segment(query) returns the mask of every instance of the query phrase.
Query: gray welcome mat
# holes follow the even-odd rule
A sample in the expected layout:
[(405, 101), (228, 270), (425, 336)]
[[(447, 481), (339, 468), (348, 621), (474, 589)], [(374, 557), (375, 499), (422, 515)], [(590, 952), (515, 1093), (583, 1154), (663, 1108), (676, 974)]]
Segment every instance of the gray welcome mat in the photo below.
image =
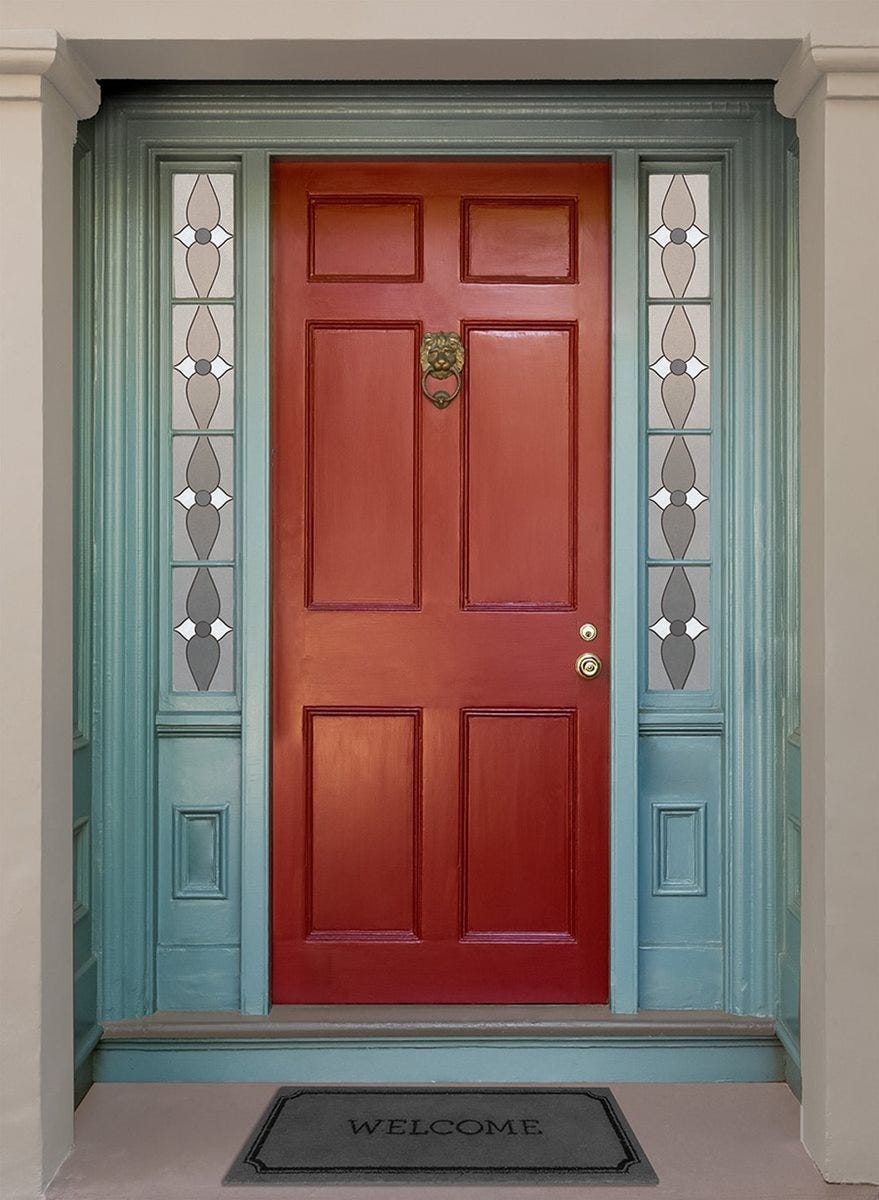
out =
[(654, 1184), (658, 1179), (608, 1088), (507, 1089), (289, 1087), (280, 1089), (224, 1180), (226, 1184), (367, 1183)]

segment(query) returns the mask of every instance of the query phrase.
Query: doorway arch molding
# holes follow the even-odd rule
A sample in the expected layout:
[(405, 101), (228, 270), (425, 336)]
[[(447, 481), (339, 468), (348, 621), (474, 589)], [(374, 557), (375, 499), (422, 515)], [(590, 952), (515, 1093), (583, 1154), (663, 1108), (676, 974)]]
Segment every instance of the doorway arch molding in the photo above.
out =
[[(198, 746), (239, 778), (240, 834), (232, 851), (239, 877), (236, 936), (216, 945), (235, 974), (235, 999), (245, 1014), (268, 1008), (269, 608), (268, 238), (269, 168), (272, 157), (609, 157), (613, 174), (612, 598), (611, 1003), (618, 1012), (636, 1011), (639, 1003), (639, 751), (650, 739), (688, 737), (716, 742), (722, 777), (722, 1002), (731, 1013), (771, 1014), (775, 1003), (777, 816), (783, 663), (777, 637), (783, 543), (778, 472), (791, 432), (792, 383), (784, 375), (787, 329), (777, 303), (783, 291), (783, 168), (788, 126), (775, 112), (767, 85), (256, 84), (108, 88), (93, 127), (98, 281), (95, 298), (95, 473), (97, 496), (95, 654), (95, 772), (101, 961), (101, 1018), (110, 1020), (147, 1014), (157, 1003), (156, 951), (162, 918), (158, 897), (160, 805), (170, 770), (183, 785), (198, 786)], [(721, 613), (717, 686), (698, 706), (678, 694), (642, 702), (643, 594), (642, 432), (643, 348), (638, 281), (642, 270), (640, 180), (645, 164), (706, 164), (722, 176), (723, 313), (715, 344), (722, 352), (720, 453), (723, 484), (719, 521), (725, 544), (715, 611)], [(170, 695), (162, 690), (160, 625), (165, 608), (155, 569), (166, 535), (168, 487), (160, 439), (165, 391), (159, 311), (163, 272), (155, 246), (168, 206), (167, 173), (197, 166), (234, 171), (238, 179), (241, 306), (235, 353), (239, 392), (238, 526), (240, 669), (237, 697)], [(220, 959), (213, 955), (203, 968), (206, 988)], [(228, 1008), (230, 976), (216, 980)]]

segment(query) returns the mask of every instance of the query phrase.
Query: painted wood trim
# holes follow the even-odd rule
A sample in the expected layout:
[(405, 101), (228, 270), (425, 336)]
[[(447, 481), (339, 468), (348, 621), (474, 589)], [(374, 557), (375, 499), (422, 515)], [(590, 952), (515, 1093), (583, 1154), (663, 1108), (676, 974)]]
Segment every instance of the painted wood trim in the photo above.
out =
[(799, 145), (793, 135), (786, 144), (784, 186), (785, 237), (777, 287), (785, 299), (783, 352), (779, 355), (778, 394), (783, 397), (782, 432), (784, 451), (784, 495), (780, 524), (784, 580), (782, 623), (779, 633), (785, 644), (783, 700), (785, 739), (778, 820), (781, 860), (778, 884), (779, 942), (776, 1007), (779, 1034), (788, 1054), (787, 1080), (797, 1096), (801, 1090), (799, 1032), (800, 954), (801, 937), (799, 893), (801, 880), (800, 721), (799, 505), (800, 493), (798, 448), (799, 442), (799, 376), (798, 203)]
[(677, 1038), (665, 1040), (647, 1037), (591, 1038), (443, 1038), (359, 1039), (205, 1040), (141, 1042), (129, 1039), (101, 1042), (94, 1057), (96, 1082), (287, 1082), (292, 1078), (302, 1082), (499, 1082), (561, 1083), (588, 1080), (595, 1082), (771, 1082), (784, 1080), (784, 1051), (775, 1036), (756, 1038)]
[[(269, 1011), (269, 920), (270, 724), (271, 668), (270, 619), (271, 572), (269, 495), (271, 452), (269, 386), (269, 263), (270, 159), (263, 149), (253, 149), (244, 153), (240, 208), (242, 292), (239, 307), (242, 402), (238, 413), (248, 413), (240, 425), (238, 461), (241, 472), (238, 485), (244, 501), (243, 518), (239, 517), (240, 626), (244, 629), (239, 639), (242, 737), (241, 958), (241, 1012), (258, 1016)], [(246, 626), (240, 618), (247, 613)]]
[[(99, 540), (95, 567), (102, 591), (95, 603), (100, 642), (102, 723), (97, 778), (101, 807), (105, 1013), (116, 1017), (149, 1011), (153, 995), (151, 882), (152, 878), (155, 710), (155, 599), (148, 568), (158, 547), (149, 490), (155, 477), (153, 383), (143, 361), (145, 320), (153, 310), (141, 300), (155, 272), (142, 270), (145, 230), (154, 229), (150, 170), (156, 154), (224, 158), (244, 152), (265, 178), (269, 153), (406, 156), (422, 154), (574, 156), (632, 152), (644, 158), (730, 155), (740, 162), (733, 239), (750, 236), (746, 210), (754, 196), (772, 196), (771, 130), (783, 127), (764, 85), (677, 86), (503, 85), (208, 86), (130, 90), (100, 113), (101, 185), (97, 242), (103, 256), (98, 291), (103, 348), (98, 366), (102, 427), (96, 466), (101, 483)], [(728, 999), (737, 1011), (769, 1011), (772, 989), (766, 967), (774, 952), (773, 904), (766, 905), (775, 841), (752, 811), (754, 795), (774, 799), (769, 746), (778, 719), (769, 685), (775, 676), (768, 638), (758, 635), (747, 658), (754, 675), (739, 662), (727, 674), (725, 694), (737, 707), (729, 712), (728, 785), (731, 805), (726, 844), (730, 855)], [(264, 844), (267, 795), (264, 686), (257, 678), (268, 649), (264, 641), (245, 650), (251, 674), (242, 720), (247, 829), (244, 836), (251, 876)], [(727, 479), (751, 450), (750, 473), (736, 501), (734, 547), (742, 562), (753, 561), (755, 544), (774, 562), (775, 531), (760, 510), (760, 497), (768, 502), (773, 443), (733, 436)], [(265, 1011), (265, 953), (258, 943), (267, 913), (259, 886), (241, 902), (247, 932), (242, 1002), (250, 1012)], [(760, 382), (749, 348), (760, 325), (756, 318), (729, 343), (739, 388)], [(757, 266), (735, 293), (736, 307), (753, 302), (756, 279), (762, 317), (769, 299), (767, 270)], [(621, 933), (617, 952), (621, 1007), (632, 1004), (633, 947), (623, 947)], [(743, 614), (760, 613), (743, 571), (733, 576), (729, 597)], [(613, 705), (622, 733), (627, 713), (638, 710), (623, 671), (615, 682)], [(241, 489), (242, 508), (258, 514), (265, 470)], [(636, 799), (615, 779), (613, 804), (621, 841), (623, 815)], [(248, 373), (248, 403), (268, 389), (264, 366)], [(765, 229), (754, 246), (754, 257), (764, 261), (769, 242)], [(255, 262), (246, 268), (248, 289), (265, 273)], [(760, 954), (755, 969), (742, 951), (756, 939)], [(260, 431), (241, 430), (256, 459)], [(628, 898), (614, 893), (619, 931)], [(739, 429), (750, 417), (745, 404), (734, 409)], [(138, 654), (127, 653), (132, 629), (138, 632)], [(760, 339), (755, 343), (761, 363), (771, 351)], [(757, 152), (754, 172), (744, 168), (753, 146)], [(109, 400), (125, 395), (124, 412)]]
[(76, 1046), (74, 1064), (75, 1069), (78, 1070), (89, 1057), (100, 1041), (103, 1033), (102, 1026), (95, 1024), (87, 1033), (80, 1038)]
[(784, 298), (784, 348), (778, 359), (778, 378), (779, 394), (784, 397), (783, 424), (783, 442), (785, 457), (785, 490), (782, 510), (785, 588), (784, 634), (786, 641), (785, 682), (785, 732), (791, 745), (800, 746), (800, 616), (799, 593), (800, 526), (799, 401), (799, 145), (795, 136), (786, 144), (784, 191), (784, 246), (776, 285)]
[(219, 1011), (158, 1012), (144, 1018), (104, 1024), (104, 1040), (269, 1039), (333, 1038), (352, 1037), (371, 1040), (391, 1038), (542, 1038), (550, 1042), (556, 1038), (736, 1038), (771, 1037), (775, 1030), (772, 1018), (735, 1017), (713, 1010), (656, 1010), (635, 1014), (613, 1013), (607, 1005), (401, 1005), (275, 1005), (267, 1017), (260, 1019)]
[(110, 106), (96, 120), (96, 202), (95, 242), (100, 259), (96, 279), (96, 391), (95, 472), (96, 486), (95, 593), (96, 709), (102, 716), (95, 732), (95, 814), (100, 850), (97, 868), (100, 889), (99, 924), (101, 1014), (107, 1018), (151, 1011), (154, 1000), (153, 810), (154, 784), (153, 722), (155, 601), (150, 589), (155, 550), (153, 507), (148, 482), (152, 477), (155, 414), (148, 402), (144, 376), (148, 354), (144, 339), (146, 301), (141, 249), (150, 227), (141, 144), (128, 136), (128, 115), (123, 108)]
[[(725, 852), (730, 860), (725, 921), (725, 1006), (729, 1011), (769, 1015), (776, 1004), (776, 940), (777, 806), (781, 795), (780, 754), (780, 656), (775, 634), (780, 594), (778, 508), (776, 494), (777, 462), (784, 456), (774, 387), (780, 343), (774, 322), (774, 289), (781, 246), (783, 134), (787, 124), (773, 113), (771, 119), (756, 123), (749, 143), (737, 143), (727, 176), (726, 321), (724, 334), (728, 348), (726, 406), (735, 397), (735, 418), (724, 428), (724, 503), (732, 551), (724, 565), (723, 602), (729, 614), (725, 629), (724, 708), (727, 714)], [(753, 212), (754, 196), (762, 200), (759, 212)]]
[(241, 718), (238, 712), (219, 713), (218, 712), (161, 712), (156, 714), (155, 729), (157, 737), (198, 736), (235, 737), (241, 735)]
[(638, 731), (639, 643), (631, 632), (640, 628), (639, 599), (639, 515), (640, 435), (638, 407), (640, 339), (637, 298), (639, 283), (639, 165), (636, 150), (623, 150), (615, 154), (612, 180), (613, 278), (611, 440), (611, 678), (610, 999), (614, 1012), (635, 1012), (638, 1008), (638, 811), (629, 798), (638, 796)]

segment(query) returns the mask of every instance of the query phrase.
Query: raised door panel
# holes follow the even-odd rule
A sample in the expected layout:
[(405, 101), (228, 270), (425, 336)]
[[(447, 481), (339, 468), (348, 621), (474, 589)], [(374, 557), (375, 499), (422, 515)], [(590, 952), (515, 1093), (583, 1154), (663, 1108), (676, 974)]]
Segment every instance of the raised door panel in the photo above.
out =
[(465, 713), (463, 727), (462, 863), (462, 928), (464, 940), (523, 941), (571, 940), (573, 933), (574, 872), (576, 827), (576, 713), (570, 712), (485, 711)]
[(416, 607), (419, 601), (420, 410), (415, 401), (416, 355), (419, 336), (418, 325), (376, 325), (351, 323), (344, 326), (314, 324), (309, 327), (307, 417), (308, 430), (307, 503), (307, 604), (320, 608)]
[(419, 919), (421, 800), (421, 724), (419, 712), (311, 711), (306, 714), (307, 939), (359, 940), (417, 938)]
[(572, 197), (549, 198), (472, 197), (462, 200), (462, 279), (469, 282), (570, 283), (576, 281), (578, 256), (577, 201)]
[(499, 326), (467, 329), (468, 387), (465, 419), (463, 548), (464, 606), (468, 608), (567, 609), (575, 606), (576, 473), (575, 358), (576, 327), (571, 325)]
[(309, 197), (309, 280), (330, 282), (365, 281), (416, 281), (422, 277), (422, 202), (420, 197), (338, 195)]

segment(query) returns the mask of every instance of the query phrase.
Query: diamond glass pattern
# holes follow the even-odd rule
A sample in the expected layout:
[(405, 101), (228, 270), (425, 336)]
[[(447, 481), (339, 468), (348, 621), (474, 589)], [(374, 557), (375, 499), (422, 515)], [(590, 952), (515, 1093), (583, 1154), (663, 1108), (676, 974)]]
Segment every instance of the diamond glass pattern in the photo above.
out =
[(230, 692), (236, 687), (233, 623), (234, 571), (231, 565), (235, 555), (234, 518), (234, 438), (228, 434), (208, 436), (209, 431), (233, 429), (234, 304), (200, 302), (232, 299), (234, 287), (234, 176), (230, 173), (180, 173), (173, 174), (173, 290), (178, 302), (171, 306), (172, 424), (171, 446), (172, 524), (172, 690), (176, 692)]
[(709, 294), (710, 272), (708, 176), (704, 174), (654, 174), (649, 177), (648, 204), (649, 249), (648, 268), (649, 292), (651, 297), (662, 298), (705, 297)]
[(176, 691), (232, 691), (234, 686), (233, 623), (233, 573), (230, 567), (173, 568), (173, 618), (175, 637), (173, 657), (173, 684)]
[(175, 505), (174, 514), (173, 556), (175, 560), (230, 560), (234, 555), (232, 456), (232, 439), (228, 437), (179, 436), (174, 439), (172, 451), (172, 475)]
[(710, 441), (706, 435), (694, 435), (690, 437), (654, 435), (648, 439), (648, 551), (651, 558), (704, 559), (709, 555), (710, 510), (709, 495)]
[(175, 296), (181, 298), (197, 297), (206, 298), (231, 297), (233, 290), (233, 189), (234, 177), (230, 174), (181, 174), (174, 175), (173, 200), (174, 241), (173, 278)]
[(648, 686), (652, 689), (703, 690), (709, 686), (708, 620), (709, 594), (709, 567), (648, 567), (648, 619), (651, 636), (648, 658)]
[(650, 369), (648, 385), (649, 424), (655, 428), (707, 427), (710, 423), (710, 308), (706, 305), (657, 305), (651, 305), (648, 316), (648, 358)]
[(231, 428), (233, 424), (234, 338), (234, 309), (229, 305), (175, 305), (172, 314), (172, 352), (174, 369), (172, 418), (175, 428)]
[(698, 691), (710, 688), (710, 565), (711, 551), (710, 476), (712, 419), (710, 353), (710, 299), (709, 174), (697, 173), (652, 173), (648, 176), (647, 361), (648, 478), (647, 485), (648, 619), (648, 688), (653, 691)]

